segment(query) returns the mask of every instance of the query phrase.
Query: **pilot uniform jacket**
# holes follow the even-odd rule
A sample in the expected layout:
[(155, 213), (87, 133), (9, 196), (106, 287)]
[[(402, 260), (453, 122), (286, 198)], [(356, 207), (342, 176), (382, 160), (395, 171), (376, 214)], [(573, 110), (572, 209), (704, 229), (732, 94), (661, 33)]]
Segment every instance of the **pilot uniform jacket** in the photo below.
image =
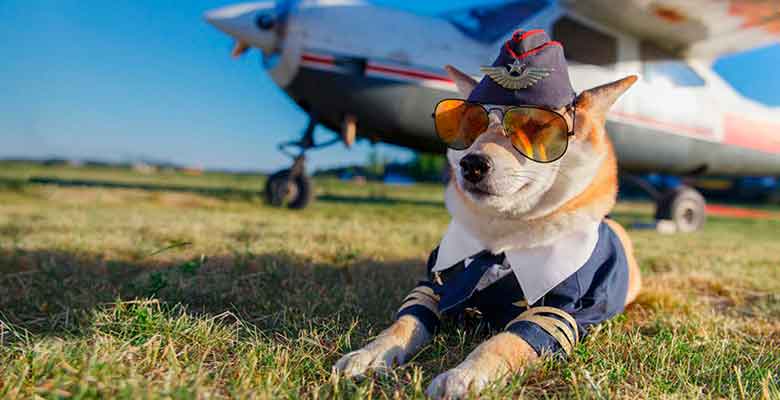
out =
[(465, 309), (477, 309), (492, 328), (506, 330), (520, 336), (539, 354), (564, 352), (568, 354), (577, 342), (588, 333), (589, 328), (622, 312), (626, 298), (628, 285), (628, 267), (625, 251), (618, 237), (606, 223), (601, 222), (567, 236), (544, 248), (509, 250), (501, 254), (493, 254), (480, 248), (480, 244), (453, 220), (439, 247), (431, 253), (427, 265), (428, 276), (406, 297), (397, 315), (412, 315), (419, 319), (429, 332), (436, 332), (442, 316), (460, 316)]

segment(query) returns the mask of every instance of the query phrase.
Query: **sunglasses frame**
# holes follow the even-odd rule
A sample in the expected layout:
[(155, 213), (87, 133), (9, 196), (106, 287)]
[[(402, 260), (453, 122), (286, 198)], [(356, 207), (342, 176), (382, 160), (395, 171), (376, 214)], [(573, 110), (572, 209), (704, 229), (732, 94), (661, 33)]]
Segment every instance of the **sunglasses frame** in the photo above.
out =
[[(513, 144), (513, 148), (519, 153), (531, 161), (544, 164), (554, 162), (562, 158), (568, 150), (569, 138), (575, 135), (576, 107), (576, 99), (566, 106), (563, 114), (557, 111), (546, 107), (534, 105), (524, 105), (510, 106), (505, 109), (495, 107), (487, 108), (483, 103), (470, 102), (466, 100), (455, 98), (448, 98), (442, 99), (435, 104), (434, 111), (431, 115), (434, 121), (434, 127), (439, 137), (438, 128), (436, 125), (436, 110), (442, 102), (455, 100), (474, 105), (480, 106), (489, 117), (491, 111), (497, 110), (502, 112), (502, 130), (504, 130), (504, 120), (509, 111), (516, 109), (534, 109), (546, 111), (554, 114), (561, 118), (566, 124), (568, 129), (569, 125), (565, 117), (565, 113), (572, 112), (572, 121), (570, 129), (567, 133), (566, 146), (561, 154), (556, 158), (544, 161), (540, 161), (532, 158), (527, 155)], [(456, 150), (461, 151), (467, 148), (460, 149), (451, 146), (447, 143), (447, 147)], [(487, 130), (481, 132), (476, 136), (482, 136)]]

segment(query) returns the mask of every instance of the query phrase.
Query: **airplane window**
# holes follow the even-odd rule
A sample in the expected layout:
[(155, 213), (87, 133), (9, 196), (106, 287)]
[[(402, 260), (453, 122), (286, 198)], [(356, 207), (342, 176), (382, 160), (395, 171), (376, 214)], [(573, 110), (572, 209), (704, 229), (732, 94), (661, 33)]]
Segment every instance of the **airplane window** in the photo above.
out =
[(607, 66), (614, 65), (617, 61), (617, 39), (607, 34), (593, 29), (574, 20), (569, 17), (563, 17), (556, 22), (553, 27), (553, 35), (554, 39), (562, 43), (567, 60), (584, 64), (589, 64), (603, 66)]
[(525, 0), (489, 6), (482, 6), (448, 13), (443, 16), (458, 29), (472, 39), (486, 43), (493, 43), (505, 36), (518, 27), (527, 19), (550, 5), (551, 0)]
[(702, 86), (706, 83), (696, 72), (683, 61), (670, 61), (663, 61), (644, 63), (644, 71), (645, 79), (651, 82), (660, 78), (667, 78), (675, 84), (679, 86), (691, 87)]
[(665, 50), (650, 42), (642, 42), (640, 45), (640, 56), (643, 63), (643, 70), (644, 78), (651, 82), (654, 80), (666, 79), (678, 86), (690, 87), (703, 86), (705, 83), (704, 79), (683, 60), (678, 57), (673, 53)]

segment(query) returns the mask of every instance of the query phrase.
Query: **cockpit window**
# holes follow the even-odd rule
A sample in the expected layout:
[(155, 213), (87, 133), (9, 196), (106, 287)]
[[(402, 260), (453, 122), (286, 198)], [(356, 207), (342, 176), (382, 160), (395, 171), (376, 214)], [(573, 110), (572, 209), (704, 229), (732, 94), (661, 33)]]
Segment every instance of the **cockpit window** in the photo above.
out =
[(503, 37), (508, 36), (511, 31), (518, 27), (526, 20), (550, 5), (550, 0), (524, 0), (476, 7), (447, 13), (442, 16), (459, 30), (472, 39), (485, 43), (493, 43)]
[(640, 57), (643, 63), (643, 67), (644, 79), (650, 82), (661, 79), (665, 79), (677, 86), (690, 87), (704, 86), (706, 82), (701, 76), (682, 59), (678, 56), (659, 47), (651, 42), (644, 41), (640, 43)]

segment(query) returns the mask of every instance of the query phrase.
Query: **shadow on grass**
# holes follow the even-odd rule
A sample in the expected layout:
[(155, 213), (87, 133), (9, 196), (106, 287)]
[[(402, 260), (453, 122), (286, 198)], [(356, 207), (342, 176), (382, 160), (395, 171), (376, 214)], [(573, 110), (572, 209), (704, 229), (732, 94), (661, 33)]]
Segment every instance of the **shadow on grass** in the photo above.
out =
[(366, 259), (350, 261), (347, 265), (316, 264), (294, 255), (278, 253), (256, 255), (248, 254), (223, 255), (170, 262), (157, 262), (153, 259), (137, 261), (110, 260), (98, 255), (73, 254), (56, 251), (5, 251), (0, 252), (0, 317), (7, 322), (36, 334), (53, 335), (71, 334), (78, 335), (87, 331), (92, 312), (118, 300), (124, 301), (154, 298), (165, 304), (186, 306), (189, 313), (197, 315), (218, 315), (228, 311), (244, 322), (249, 323), (270, 334), (294, 335), (301, 330), (320, 324), (347, 330), (355, 319), (360, 319), (358, 329), (376, 323), (384, 324), (390, 321), (401, 298), (424, 272), (424, 259), (380, 262)]

